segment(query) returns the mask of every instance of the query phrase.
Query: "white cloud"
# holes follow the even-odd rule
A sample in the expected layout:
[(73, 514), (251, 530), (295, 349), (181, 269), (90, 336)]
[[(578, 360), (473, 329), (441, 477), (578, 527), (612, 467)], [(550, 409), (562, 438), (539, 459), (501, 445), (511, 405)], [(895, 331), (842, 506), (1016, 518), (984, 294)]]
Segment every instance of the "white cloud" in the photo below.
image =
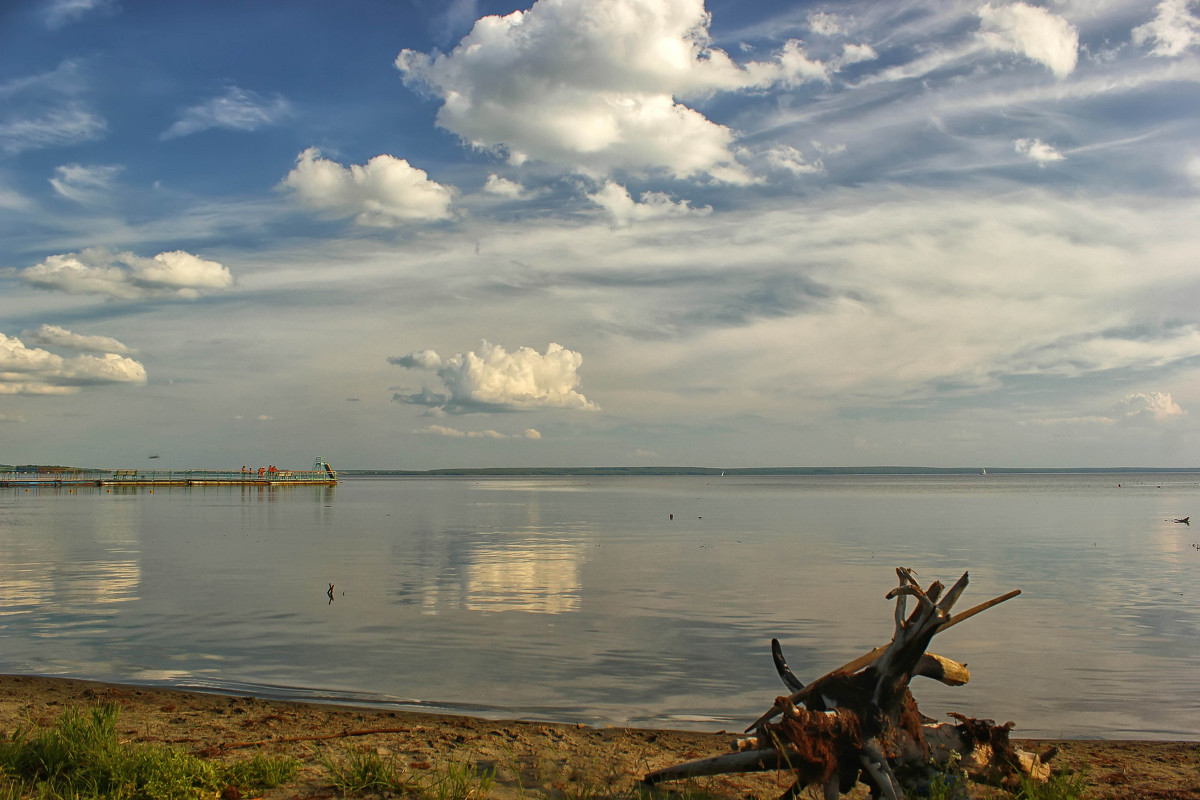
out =
[(1196, 186), (1200, 187), (1200, 155), (1196, 154), (1189, 154), (1183, 161), (1182, 169), (1184, 173)]
[(47, 111), (38, 115), (13, 118), (0, 123), (0, 148), (11, 155), (33, 149), (70, 145), (100, 138), (106, 132), (107, 124), (104, 119), (78, 105), (72, 104), (64, 107)]
[[(527, 10), (481, 18), (451, 53), (431, 55), (404, 49), (394, 62), (408, 84), (425, 87), (443, 100), (437, 122), (473, 146), (503, 152), (515, 164), (534, 158), (591, 175), (606, 175), (617, 169), (660, 169), (678, 178), (705, 176), (741, 185), (753, 181), (732, 150), (735, 133), (675, 99), (826, 79), (835, 67), (808, 58), (800, 41), (788, 41), (773, 61), (737, 65), (725, 52), (710, 46), (703, 0), (541, 0)], [(866, 57), (866, 50), (845, 50), (847, 62)]]
[(234, 282), (228, 268), (217, 262), (205, 260), (184, 251), (163, 252), (151, 258), (139, 257), (130, 252), (114, 253), (102, 248), (90, 248), (75, 254), (53, 255), (36, 265), (17, 272), (19, 279), (32, 286), (76, 294), (96, 294), (123, 299), (141, 299), (160, 298), (193, 299), (212, 291), (228, 288)]
[(66, 146), (101, 138), (107, 131), (107, 122), (88, 107), (84, 99), (87, 89), (87, 72), (77, 61), (65, 60), (51, 71), (14, 78), (0, 84), (0, 151), (12, 154), (43, 148)]
[(800, 151), (788, 145), (779, 145), (769, 149), (766, 154), (767, 161), (773, 168), (787, 171), (797, 175), (820, 173), (824, 171), (824, 166), (821, 160), (810, 161), (806, 160)]
[(289, 115), (291, 111), (289, 103), (280, 96), (267, 98), (250, 91), (231, 86), (223, 96), (216, 97), (185, 110), (177, 121), (159, 137), (164, 140), (185, 136), (215, 128), (249, 132), (275, 123)]
[(1196, 5), (1195, 0), (1163, 0), (1157, 5), (1154, 19), (1132, 30), (1132, 40), (1135, 45), (1153, 43), (1150, 53), (1157, 56), (1169, 57), (1181, 55), (1188, 49), (1200, 43), (1200, 20), (1190, 12), (1188, 7)]
[(116, 9), (116, 0), (53, 0), (44, 7), (43, 17), (47, 26), (53, 29), (78, 21), (90, 12)]
[(59, 326), (44, 324), (38, 328), (21, 332), (24, 339), (36, 345), (48, 347), (55, 347), (82, 352), (109, 353), (124, 355), (131, 352), (130, 348), (117, 340), (110, 337), (77, 334)]
[(1018, 153), (1037, 163), (1043, 168), (1046, 164), (1064, 160), (1064, 156), (1051, 145), (1047, 144), (1036, 138), (1021, 138), (1014, 141), (1014, 149)]
[(44, 349), (27, 347), (20, 339), (0, 334), (0, 395), (53, 395), (74, 394), (84, 387), (106, 384), (130, 383), (143, 384), (147, 381), (145, 369), (141, 363), (116, 353), (105, 353), (101, 355), (82, 355), (68, 359)]
[(82, 204), (93, 203), (103, 199), (111, 191), (114, 178), (122, 170), (121, 166), (114, 165), (96, 166), (84, 166), (77, 164), (60, 165), (55, 170), (55, 176), (48, 180), (58, 195)]
[(809, 12), (808, 19), (808, 24), (813, 33), (823, 36), (833, 36), (843, 32), (840, 20), (838, 16), (834, 14), (822, 11)]
[(411, 369), (422, 369), (433, 370), (439, 368), (442, 364), (441, 357), (430, 348), (410, 353), (400, 357), (391, 357), (387, 359), (389, 363)]
[(1174, 402), (1170, 393), (1156, 392), (1142, 392), (1129, 395), (1121, 401), (1120, 406), (1123, 413), (1123, 420), (1127, 422), (1150, 421), (1159, 423), (1167, 422), (1186, 415), (1187, 412)]
[(318, 149), (309, 147), (298, 156), (296, 165), (282, 181), (281, 186), (291, 191), (300, 202), (309, 207), (336, 217), (355, 217), (356, 224), (374, 227), (391, 227), (406, 222), (435, 221), (451, 218), (452, 190), (429, 179), (426, 172), (390, 155), (376, 156), (363, 165), (351, 165), (348, 169), (335, 162), (322, 158)]
[(6, 209), (12, 211), (24, 210), (31, 207), (31, 203), (29, 199), (17, 191), (0, 185), (0, 209)]
[(854, 64), (877, 60), (879, 55), (871, 46), (864, 44), (847, 44), (843, 46), (841, 55), (832, 60), (831, 67), (835, 72), (843, 67)]
[(597, 406), (577, 391), (582, 356), (555, 343), (550, 343), (544, 355), (528, 347), (522, 347), (510, 354), (503, 347), (483, 341), (478, 353), (470, 351), (442, 359), (428, 349), (389, 360), (390, 363), (417, 369), (423, 364), (437, 364), (437, 374), (449, 395), (438, 394), (427, 389), (416, 395), (395, 397), (399, 401), (438, 408), (449, 413), (476, 411), (528, 410), (540, 408), (560, 408), (582, 410), (598, 410)]
[(982, 22), (980, 38), (992, 49), (1023, 55), (1046, 66), (1059, 78), (1064, 78), (1073, 71), (1077, 63), (1079, 44), (1078, 30), (1064, 19), (1041, 8), (1020, 2), (1005, 6), (984, 5), (978, 12)]
[(607, 211), (616, 225), (623, 226), (638, 222), (674, 216), (703, 215), (711, 213), (711, 207), (692, 208), (687, 200), (674, 201), (666, 194), (659, 192), (644, 192), (636, 203), (626, 188), (609, 180), (599, 191), (589, 194), (588, 198)]
[(531, 428), (520, 434), (505, 434), (489, 429), (481, 431), (463, 431), (445, 426), (435, 424), (412, 431), (416, 434), (436, 435), (451, 438), (488, 439), (498, 440), (523, 438), (535, 440), (541, 438), (541, 434), (536, 430)]
[(1042, 426), (1046, 427), (1066, 425), (1073, 426), (1106, 425), (1113, 425), (1116, 421), (1113, 417), (1092, 415), (1088, 416), (1041, 418), (1026, 420), (1018, 420), (1018, 426)]
[(518, 199), (525, 195), (525, 189), (518, 183), (492, 173), (488, 177), (483, 189), (484, 192), (495, 195), (509, 198)]

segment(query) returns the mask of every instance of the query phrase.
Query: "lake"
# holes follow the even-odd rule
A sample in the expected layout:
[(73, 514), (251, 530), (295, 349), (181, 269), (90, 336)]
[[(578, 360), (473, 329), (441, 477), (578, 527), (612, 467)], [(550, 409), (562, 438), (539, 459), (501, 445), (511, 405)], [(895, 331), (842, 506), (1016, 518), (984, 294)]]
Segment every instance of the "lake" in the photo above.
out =
[(941, 718), (949, 711), (1016, 723), (1017, 736), (1200, 739), (1200, 533), (1172, 521), (1200, 508), (1200, 476), (1193, 474), (1109, 474), (774, 477), (350, 478), (335, 487), (80, 488), (0, 489), (0, 556), (7, 568), (0, 586), (0, 671), (243, 693), (274, 698), (336, 701), (597, 724), (741, 730), (785, 692), (770, 659), (770, 638), (779, 638), (793, 671), (806, 682), (891, 639), (896, 566), (913, 567), (922, 584), (972, 576), (957, 611), (1017, 588), (1022, 595), (935, 637), (931, 651), (970, 664), (971, 683), (953, 689), (918, 677), (912, 686), (923, 713)]

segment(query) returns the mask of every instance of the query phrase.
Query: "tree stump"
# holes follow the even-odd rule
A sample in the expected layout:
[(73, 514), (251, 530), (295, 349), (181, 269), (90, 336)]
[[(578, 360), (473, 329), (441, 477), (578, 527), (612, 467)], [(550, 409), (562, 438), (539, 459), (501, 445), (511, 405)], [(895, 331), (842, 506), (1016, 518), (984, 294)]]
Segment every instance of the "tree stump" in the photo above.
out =
[[(946, 592), (939, 581), (922, 590), (910, 569), (898, 568), (899, 586), (886, 595), (895, 601), (895, 632), (891, 642), (804, 686), (788, 667), (778, 642), (772, 639), (772, 653), (777, 671), (792, 695), (777, 698), (771, 708), (746, 730), (751, 734), (734, 742), (735, 752), (655, 771), (643, 777), (646, 784), (706, 775), (769, 770), (788, 770), (796, 777), (789, 796), (812, 784), (822, 785), (827, 800), (833, 800), (862, 782), (869, 786), (872, 797), (902, 800), (906, 790), (926, 787), (936, 771), (957, 762), (972, 778), (995, 783), (1011, 782), (1020, 774), (1044, 781), (1051, 774), (1047, 762), (1054, 752), (1037, 755), (1016, 750), (1008, 740), (1012, 723), (1001, 724), (954, 715), (958, 723), (938, 723), (922, 716), (908, 687), (913, 676), (925, 676), (950, 685), (964, 685), (971, 677), (965, 665), (926, 651), (932, 639), (939, 632), (1019, 594), (1019, 589), (951, 617), (950, 611), (968, 584), (967, 572)], [(914, 599), (917, 608), (908, 614), (908, 599)]]

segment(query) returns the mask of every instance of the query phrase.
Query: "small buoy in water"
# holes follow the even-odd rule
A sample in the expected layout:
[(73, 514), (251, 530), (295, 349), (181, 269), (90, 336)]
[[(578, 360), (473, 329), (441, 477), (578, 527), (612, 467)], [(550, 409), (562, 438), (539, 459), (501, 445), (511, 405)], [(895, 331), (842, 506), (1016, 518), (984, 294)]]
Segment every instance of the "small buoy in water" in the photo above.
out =
[(672, 512), (669, 516), (670, 519), (673, 520), (673, 514)]

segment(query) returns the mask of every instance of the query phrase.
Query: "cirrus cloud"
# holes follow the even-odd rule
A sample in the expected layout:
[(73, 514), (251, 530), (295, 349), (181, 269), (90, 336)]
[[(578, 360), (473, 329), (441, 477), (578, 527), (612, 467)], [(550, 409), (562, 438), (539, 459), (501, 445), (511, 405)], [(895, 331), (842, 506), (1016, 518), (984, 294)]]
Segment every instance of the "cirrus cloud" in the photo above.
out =
[(111, 192), (114, 179), (123, 169), (119, 165), (85, 166), (77, 164), (60, 165), (55, 170), (55, 176), (48, 180), (56, 192), (63, 197), (82, 204), (91, 204), (103, 199)]
[(247, 132), (275, 123), (291, 114), (290, 105), (282, 96), (267, 98), (250, 91), (231, 86), (225, 94), (205, 101), (182, 112), (179, 119), (160, 136), (162, 140), (177, 138), (216, 128)]
[(396, 401), (435, 408), (446, 413), (466, 413), (482, 411), (512, 411), (554, 408), (581, 410), (598, 410), (597, 406), (578, 391), (582, 355), (551, 342), (543, 355), (530, 347), (521, 347), (510, 353), (501, 346), (482, 341), (478, 353), (470, 350), (443, 359), (430, 349), (388, 359), (389, 363), (411, 369), (434, 368), (448, 394), (434, 392), (427, 387), (419, 393), (405, 396), (398, 393), (393, 397)]
[(541, 440), (541, 435), (536, 429), (530, 428), (519, 434), (505, 434), (489, 429), (481, 431), (463, 431), (445, 426), (434, 424), (413, 431), (417, 434), (435, 435), (452, 438), (487, 439), (499, 440), (523, 438), (533, 440)]

